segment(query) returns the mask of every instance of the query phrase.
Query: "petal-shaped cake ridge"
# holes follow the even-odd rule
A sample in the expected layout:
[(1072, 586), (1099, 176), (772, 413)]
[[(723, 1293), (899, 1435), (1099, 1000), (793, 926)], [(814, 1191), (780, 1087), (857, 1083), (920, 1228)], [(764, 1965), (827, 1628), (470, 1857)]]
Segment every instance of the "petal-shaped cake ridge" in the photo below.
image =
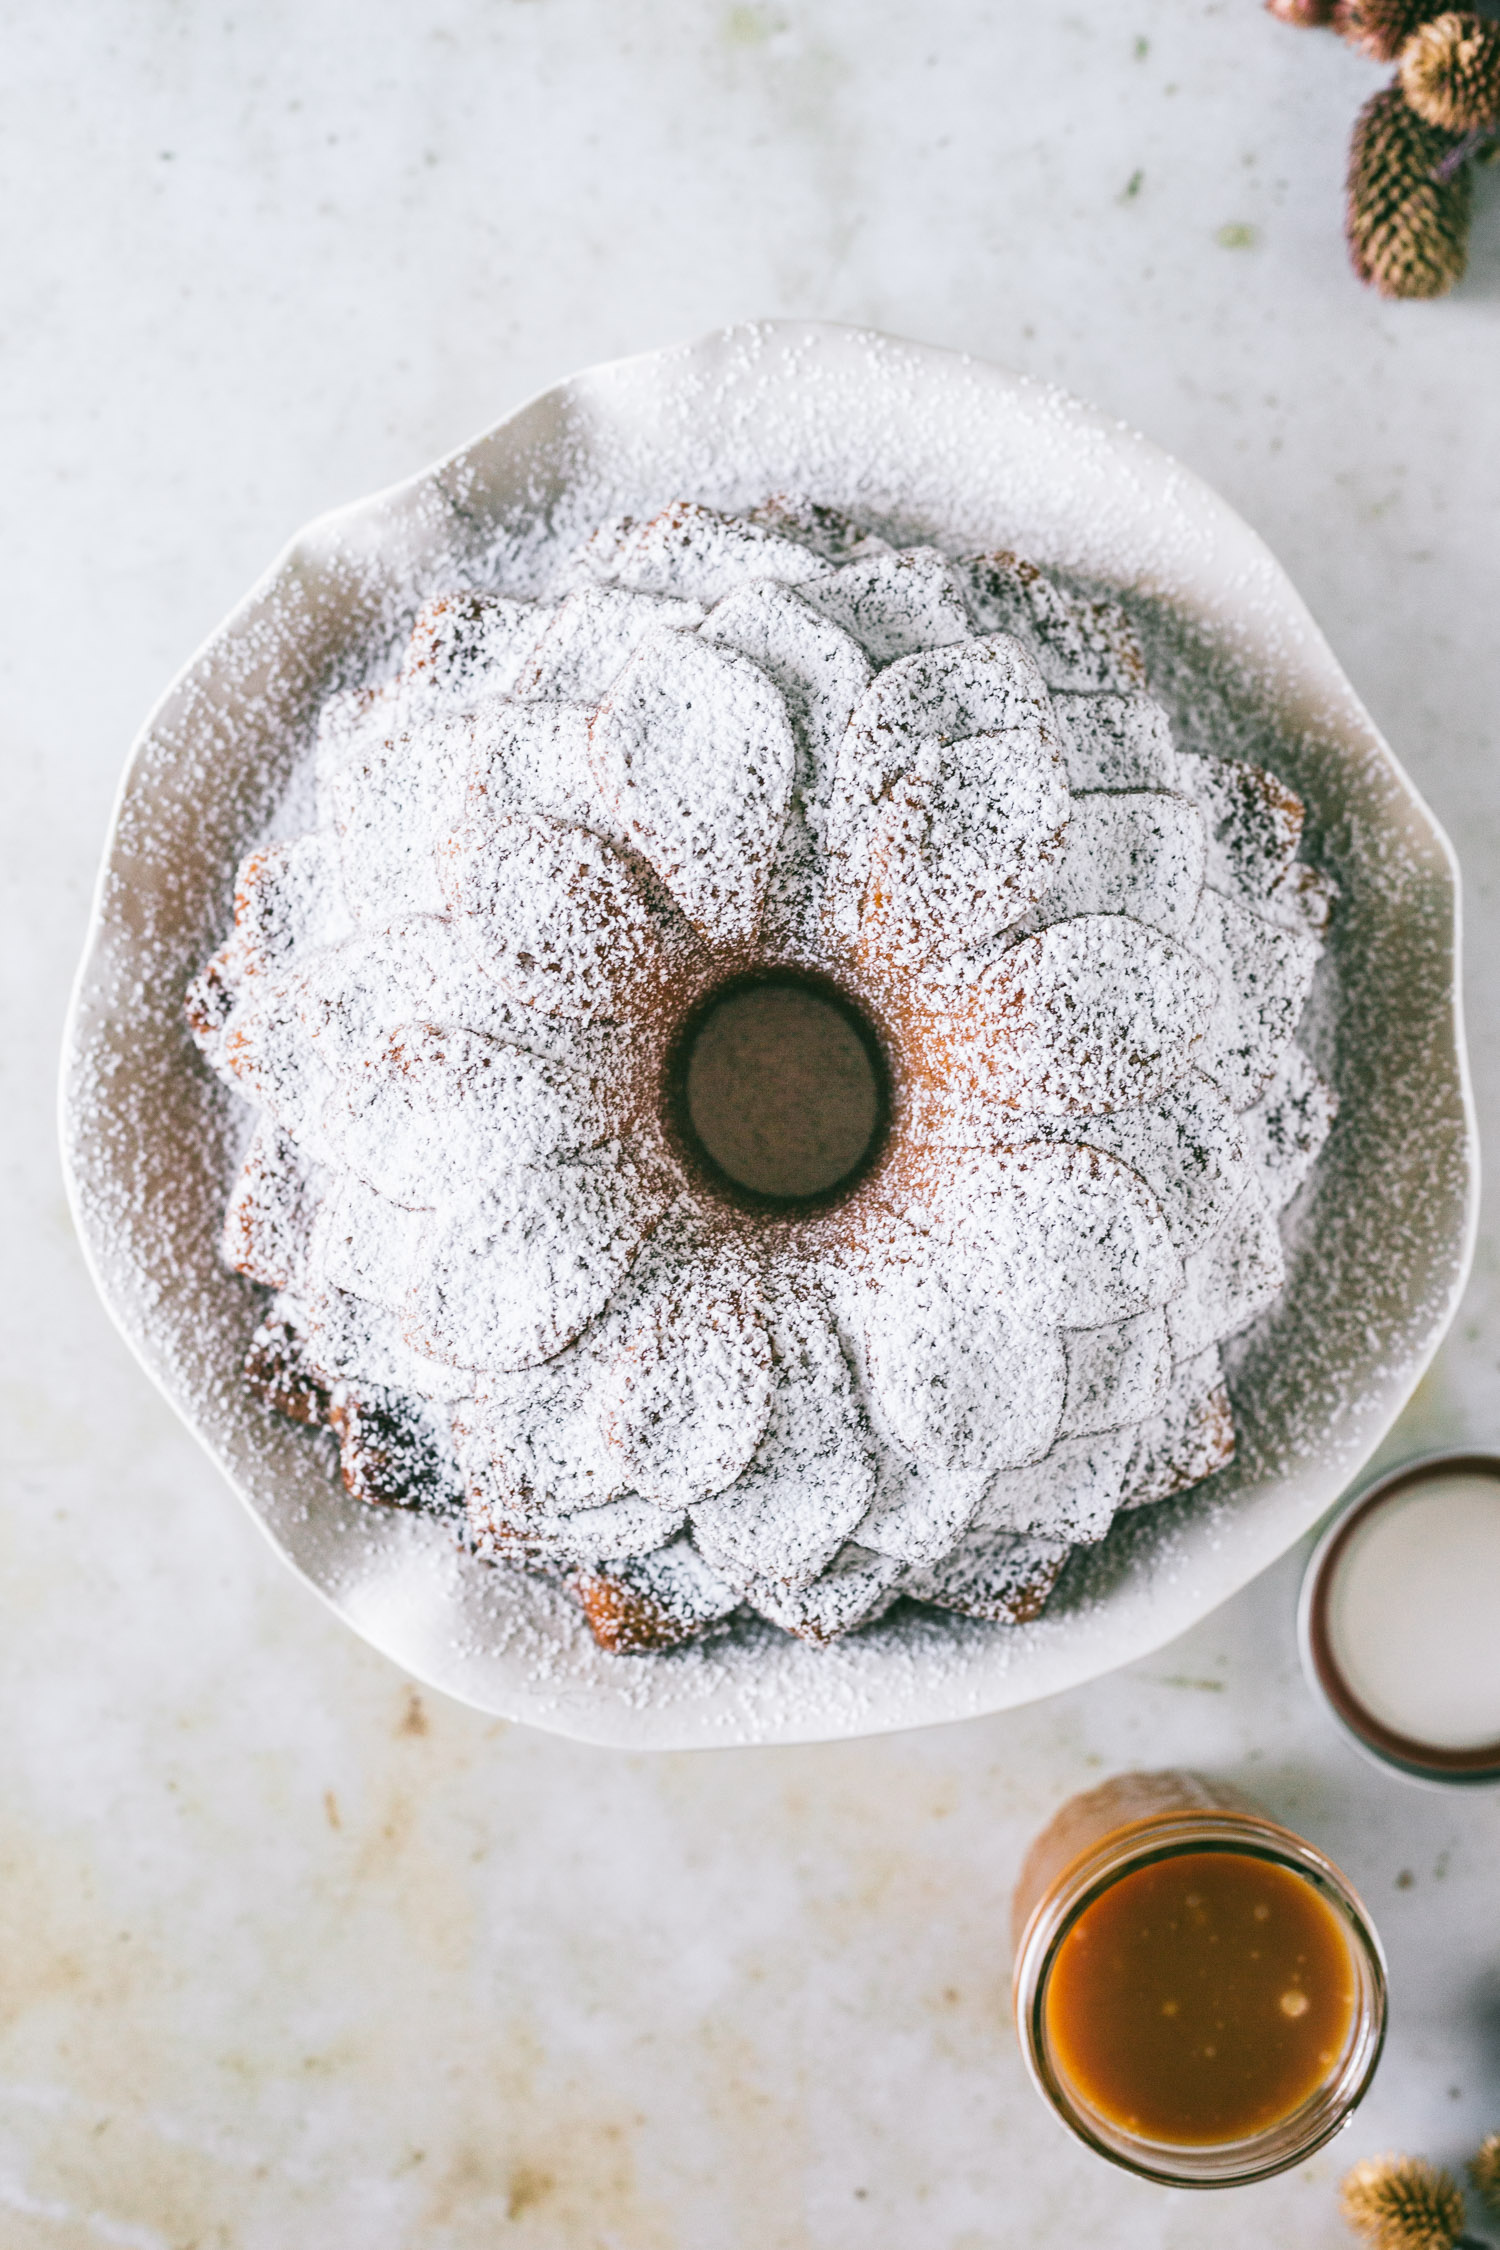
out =
[(470, 1536), (474, 1551), (487, 1560), (571, 1571), (594, 1569), (654, 1555), (676, 1538), (683, 1528), (683, 1511), (649, 1502), (630, 1492), (593, 1509), (563, 1515), (529, 1503), (479, 1499), (469, 1488), (467, 1502)]
[(1092, 1436), (1141, 1421), (1161, 1408), (1172, 1379), (1173, 1357), (1167, 1312), (1160, 1308), (1151, 1308), (1128, 1319), (1094, 1328), (1065, 1330), (1062, 1336), (1067, 1362), (1066, 1400), (1058, 1433), (1065, 1438)]
[(940, 552), (927, 546), (875, 553), (848, 562), (802, 589), (806, 601), (855, 639), (878, 667), (914, 653), (972, 638), (973, 628), (962, 586), (952, 566)]
[[(1337, 887), (1306, 859), (1303, 802), (1271, 771), (1204, 748), (1212, 702), (1193, 711), (1196, 749), (1179, 752), (1125, 611), (1002, 552), (952, 561), (938, 544), (899, 547), (820, 499), (785, 494), (740, 518), (686, 501), (602, 528), (542, 601), (445, 591), (421, 608), (397, 675), (326, 699), (311, 759), (316, 828), (264, 844), (240, 867), (232, 933), (189, 990), (188, 1023), (207, 1064), (261, 1110), (225, 1212), (224, 1259), (272, 1297), (251, 1348), (246, 1381), (267, 1406), (335, 1432), (344, 1484), (358, 1499), (456, 1512), (461, 1487), (475, 1554), (565, 1578), (604, 1648), (621, 1655), (671, 1647), (746, 1610), (815, 1642), (872, 1622), (903, 1595), (989, 1623), (1021, 1624), (1046, 1602), (1072, 1546), (1103, 1538), (1116, 1512), (1181, 1493), (1225, 1464), (1235, 1441), (1219, 1346), (1267, 1313), (1286, 1285), (1277, 1214), (1301, 1188), (1337, 1114), (1337, 1099), (1295, 1040)], [(696, 1170), (671, 1078), (696, 1011), (745, 978), (805, 984), (863, 1014), (886, 1065), (882, 1138), (835, 1199), (770, 1213), (737, 1204)]]
[(304, 1267), (310, 1230), (328, 1184), (322, 1168), (310, 1162), (296, 1142), (263, 1111), (249, 1143), (228, 1202), (221, 1237), (221, 1253), (226, 1264), (258, 1283), (279, 1290), (289, 1287)]
[(615, 1559), (588, 1567), (572, 1579), (571, 1588), (584, 1611), (596, 1641), (611, 1655), (642, 1655), (670, 1648), (695, 1638), (740, 1606), (739, 1590), (727, 1586), (708, 1567), (688, 1537), (682, 1535), (642, 1557)]
[(1191, 795), (1172, 741), (1169, 715), (1160, 703), (1146, 693), (1067, 693), (1052, 690), (1052, 707), (1070, 787), (1079, 793), (1150, 790)]
[(780, 492), (747, 511), (746, 521), (800, 544), (825, 561), (838, 564), (854, 559), (862, 553), (890, 552), (890, 543), (866, 528), (840, 508), (814, 500), (805, 493)]
[(702, 603), (592, 583), (573, 589), (553, 613), (515, 685), (517, 699), (565, 701), (590, 706), (602, 700), (633, 652), (657, 628), (688, 630), (700, 625), (707, 611)]
[(1070, 593), (1045, 577), (1033, 564), (1009, 552), (997, 551), (970, 557), (958, 566), (966, 585), (970, 607), (981, 629), (1014, 635), (1035, 654), (1049, 686), (1062, 690), (1126, 690), (1144, 685), (1145, 667), (1140, 641), (1120, 605), (1112, 600)]
[(1029, 921), (1029, 927), (1098, 914), (1122, 914), (1173, 937), (1184, 938), (1192, 928), (1204, 880), (1205, 842), (1203, 815), (1189, 800), (1159, 792), (1080, 793), (1072, 796), (1066, 836), (1056, 868)]
[(1025, 734), (1055, 751), (1057, 741), (1049, 697), (1035, 663), (1017, 643), (999, 635), (993, 639), (969, 640), (902, 658), (880, 673), (857, 705), (840, 751), (831, 808), (828, 843), (835, 852), (855, 854), (879, 804), (914, 762), (923, 743), (931, 739), (954, 744), (973, 736)]
[(467, 820), (444, 843), (438, 856), (444, 888), (463, 941), (479, 966), (530, 1007), (587, 1024), (618, 1020), (667, 977), (669, 962), (668, 938), (633, 868), (618, 852), (590, 832), (539, 816), (512, 815)]
[(397, 762), (405, 768), (415, 791), (422, 791), (423, 743), (429, 729), (443, 727), (510, 692), (522, 661), (543, 629), (550, 611), (530, 601), (489, 594), (467, 593), (437, 596), (419, 611), (400, 673), (395, 680), (330, 696), (320, 710), (314, 759), (319, 825), (335, 822), (340, 775), (353, 757), (377, 758), (383, 750), (400, 744)]
[(1309, 934), (1281, 929), (1260, 919), (1234, 900), (1205, 889), (1188, 943), (1217, 980), (1217, 999), (1194, 1060), (1239, 1110), (1247, 1107), (1265, 1091), (1293, 1037), (1309, 995), (1321, 953), (1319, 942)]
[(371, 752), (403, 728), (400, 680), (393, 679), (377, 685), (343, 691), (328, 697), (319, 710), (313, 750), (314, 797), (319, 831), (333, 824), (333, 789), (342, 767), (357, 752)]
[(242, 862), (236, 878), (234, 908), (238, 974), (245, 977), (276, 975), (289, 970), (296, 955), (340, 941), (352, 929), (332, 840), (319, 830), (257, 849)]
[(1195, 1485), (1232, 1461), (1235, 1450), (1233, 1415), (1216, 1345), (1176, 1369), (1168, 1396), (1160, 1411), (1137, 1429), (1122, 1488), (1121, 1507), (1126, 1509), (1155, 1504)]
[(416, 1352), (406, 1340), (404, 1311), (327, 1286), (307, 1287), (300, 1283), (295, 1291), (284, 1292), (275, 1302), (275, 1314), (290, 1324), (308, 1361), (327, 1390), (344, 1381), (381, 1386), (452, 1406), (467, 1398), (473, 1378)]
[(1339, 1103), (1335, 1090), (1323, 1079), (1302, 1049), (1294, 1044), (1287, 1049), (1268, 1088), (1241, 1119), (1250, 1164), (1254, 1167), (1272, 1209), (1279, 1211), (1295, 1196), (1315, 1163), (1338, 1115)]
[(1213, 971), (1194, 950), (1125, 916), (1086, 916), (1054, 924), (991, 959), (964, 1012), (934, 1013), (923, 1023), (923, 1075), (929, 1082), (948, 1083), (961, 1107), (978, 1101), (991, 1111), (1059, 1117), (1098, 1114), (1155, 1101), (1199, 1060), (1220, 994)]
[(694, 635), (669, 631), (650, 636), (630, 658), (590, 724), (591, 753), (598, 786), (632, 844), (648, 860), (687, 918), (708, 941), (731, 946), (753, 939), (796, 777), (796, 747), (784, 700), (765, 672), (745, 658)]
[(1243, 1123), (1219, 1089), (1198, 1071), (1190, 1070), (1152, 1104), (1085, 1118), (1027, 1120), (1026, 1130), (1042, 1138), (1065, 1138), (1109, 1151), (1139, 1174), (1160, 1202), (1174, 1246), (1185, 1256), (1198, 1249), (1222, 1226), (1241, 1196), (1251, 1164)]
[(1017, 1535), (1003, 1530), (970, 1530), (940, 1562), (909, 1572), (903, 1590), (921, 1601), (985, 1621), (1010, 1625), (1026, 1624), (1040, 1613), (1060, 1576), (1070, 1550), (1070, 1540)]
[(996, 1300), (989, 1266), (976, 1270), (954, 1253), (896, 1266), (873, 1293), (864, 1320), (869, 1379), (884, 1423), (898, 1446), (919, 1461), (947, 1471), (986, 1472), (1040, 1458), (1054, 1441), (1064, 1401), (1067, 1365), (1055, 1325), (1030, 1325)]
[(1038, 1464), (1001, 1471), (992, 1479), (972, 1523), (975, 1532), (1000, 1530), (1013, 1535), (1041, 1535), (1089, 1545), (1103, 1538), (1121, 1504), (1136, 1440), (1135, 1428), (1127, 1427), (1090, 1435), (1063, 1438)]
[(882, 1246), (884, 1262), (917, 1256), (901, 1226), (963, 1254), (974, 1277), (972, 1286), (998, 1296), (1018, 1323), (1074, 1328), (1096, 1327), (1163, 1303), (1181, 1291), (1184, 1273), (1158, 1201), (1138, 1175), (1115, 1157), (1085, 1146), (1037, 1142), (1008, 1150), (974, 1151), (960, 1171), (947, 1166), (912, 1167), (897, 1227)]
[(802, 808), (820, 833), (820, 818), (832, 789), (838, 749), (854, 711), (873, 675), (869, 659), (850, 634), (812, 609), (802, 595), (772, 581), (761, 581), (732, 593), (716, 604), (701, 627), (700, 638), (744, 655), (765, 673), (783, 697), (799, 750), (794, 786)]
[(694, 1540), (706, 1560), (727, 1582), (746, 1587), (764, 1579), (795, 1587), (808, 1584), (832, 1561), (867, 1510), (875, 1488), (875, 1459), (869, 1427), (859, 1403), (853, 1372), (826, 1311), (810, 1300), (785, 1291), (767, 1306), (773, 1361), (771, 1403), (765, 1435), (751, 1465), (733, 1485), (690, 1509)]
[(424, 604), (415, 621), (397, 688), (397, 703), (406, 724), (472, 709), (480, 698), (512, 693), (522, 666), (547, 622), (549, 612), (534, 602), (486, 592), (443, 593)]
[(705, 1270), (658, 1270), (629, 1317), (628, 1331), (601, 1384), (604, 1434), (632, 1488), (649, 1499), (682, 1505), (708, 1498), (735, 1483), (748, 1468), (765, 1433), (771, 1405), (772, 1354), (764, 1323), (743, 1259), (722, 1256)]
[(492, 1525), (497, 1516), (517, 1525), (529, 1518), (549, 1521), (602, 1507), (631, 1489), (622, 1463), (603, 1438), (598, 1409), (599, 1357), (589, 1352), (564, 1352), (541, 1365), (511, 1372), (487, 1371), (479, 1398), (466, 1400), (455, 1418), (455, 1443), (473, 1511)]
[(1276, 777), (1244, 761), (1182, 753), (1178, 759), (1179, 784), (1203, 806), (1208, 830), (1208, 883), (1254, 907), (1267, 900), (1296, 858), (1305, 816), (1302, 801)]
[(324, 1283), (347, 1294), (396, 1311), (404, 1304), (409, 1280), (423, 1246), (430, 1215), (424, 1210), (413, 1210), (382, 1196), (354, 1174), (341, 1174), (320, 1203), (313, 1226), (308, 1266)]
[(1252, 1176), (1224, 1227), (1202, 1248), (1186, 1260), (1184, 1290), (1167, 1310), (1174, 1360), (1180, 1363), (1197, 1357), (1205, 1350), (1239, 1332), (1276, 1301), (1285, 1280), (1285, 1263), (1279, 1230), (1260, 1182)]
[(579, 1162), (542, 1168), (518, 1167), (466, 1205), (443, 1209), (427, 1224), (407, 1297), (409, 1338), (426, 1355), (463, 1367), (515, 1369), (545, 1361), (568, 1345), (599, 1315), (668, 1205), (669, 1189), (627, 1151), (612, 1147)]
[(328, 1064), (303, 1034), (299, 1011), (301, 980), (294, 976), (266, 989), (252, 986), (252, 996), (235, 1008), (223, 1032), (223, 1060), (241, 1092), (259, 1105), (315, 1161), (330, 1156), (322, 1129), (322, 1118), (336, 1081)]
[(341, 1162), (390, 1199), (416, 1208), (472, 1194), (475, 1183), (503, 1174), (507, 1166), (578, 1154), (619, 1134), (624, 1105), (605, 1100), (602, 1086), (561, 1063), (457, 1027), (418, 1022), (395, 1027), (343, 1078), (324, 1118), (325, 1133)]
[(355, 1065), (388, 1024), (420, 1015), (434, 982), (425, 962), (420, 935), (429, 925), (429, 918), (413, 918), (377, 932), (362, 931), (339, 945), (314, 954), (275, 993), (276, 1011), (287, 1018), (289, 1033), (312, 1054), (324, 1071), (333, 1072)]
[(474, 746), (474, 724), (470, 717), (452, 717), (428, 727), (417, 742), (407, 735), (387, 739), (345, 762), (329, 787), (337, 834), (343, 890), (352, 914), (362, 926), (378, 930), (407, 915), (444, 913), (445, 904), (434, 847), (439, 837), (461, 817)]
[(813, 611), (795, 591), (771, 581), (757, 581), (718, 602), (701, 629), (701, 638), (737, 651), (765, 671), (784, 698), (797, 746), (797, 769), (790, 803), (761, 912), (759, 945), (767, 955), (818, 967), (823, 960), (822, 926), (827, 864), (822, 844), (838, 749), (854, 707), (873, 675), (868, 659), (849, 635)]
[(549, 1534), (560, 1561), (591, 1566), (604, 1561), (644, 1558), (673, 1541), (684, 1529), (685, 1516), (681, 1508), (652, 1502), (630, 1492), (597, 1509), (579, 1513), (558, 1524)]
[(727, 516), (692, 501), (679, 499), (642, 524), (627, 517), (603, 528), (582, 552), (581, 559), (588, 573), (626, 588), (712, 603), (750, 580), (767, 577), (792, 586), (826, 575), (828, 565), (804, 546), (743, 518)]
[(335, 1070), (356, 1069), (383, 1033), (406, 1021), (427, 1020), (460, 1026), (587, 1069), (612, 1066), (624, 1036), (610, 1026), (586, 1026), (549, 1017), (507, 992), (477, 963), (454, 922), (425, 915), (396, 923), (387, 931), (365, 934), (311, 956), (297, 977), (278, 990), (278, 1004), (288, 1008), (315, 1057)]
[(589, 707), (581, 703), (540, 702), (495, 703), (475, 717), (465, 803), (446, 825), (451, 828), (464, 811), (469, 817), (544, 814), (563, 825), (593, 829), (611, 843), (623, 842), (599, 794), (590, 763), (588, 740)]
[(1069, 816), (1068, 790), (1052, 746), (1028, 729), (978, 734), (950, 746), (929, 739), (866, 825), (859, 918), (859, 945), (899, 971), (915, 975), (988, 942), (1017, 921), (1050, 886)]
[(823, 1644), (883, 1615), (900, 1595), (903, 1572), (899, 1561), (849, 1541), (815, 1579), (795, 1588), (773, 1580), (759, 1582), (747, 1590), (746, 1601), (761, 1615), (795, 1637)]
[(923, 1565), (940, 1559), (968, 1527), (978, 1507), (992, 1472), (943, 1469), (902, 1455), (888, 1445), (882, 1448), (876, 1494), (857, 1531), (862, 1546), (908, 1565)]

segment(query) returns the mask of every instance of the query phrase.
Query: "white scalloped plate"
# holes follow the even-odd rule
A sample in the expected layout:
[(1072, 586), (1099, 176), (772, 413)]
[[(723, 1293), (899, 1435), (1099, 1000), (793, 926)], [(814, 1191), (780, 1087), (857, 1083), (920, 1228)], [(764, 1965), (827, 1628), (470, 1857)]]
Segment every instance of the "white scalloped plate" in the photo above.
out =
[[(817, 1740), (972, 1716), (1051, 1694), (1151, 1651), (1223, 1601), (1318, 1520), (1379, 1442), (1427, 1365), (1458, 1301), (1473, 1241), (1477, 1158), (1459, 1015), (1456, 867), (1448, 843), (1363, 710), (1296, 592), (1260, 541), (1206, 485), (1135, 434), (1058, 392), (951, 353), (818, 324), (772, 322), (588, 371), (548, 391), (437, 467), (303, 531), (169, 689), (131, 751), (65, 1041), (63, 1140), (75, 1215), (101, 1292), (128, 1342), (293, 1567), (359, 1632), (418, 1677), (483, 1709), (598, 1743), (666, 1747)], [(267, 1415), (238, 1378), (260, 1293), (218, 1264), (215, 1239), (247, 1115), (200, 1066), (182, 1025), (181, 990), (228, 923), (235, 863), (274, 820), (303, 756), (315, 707), (332, 686), (383, 673), (420, 597), (456, 583), (530, 590), (557, 555), (605, 515), (685, 496), (736, 508), (779, 488), (805, 491), (898, 535), (1012, 549), (1142, 599), (1188, 734), (1274, 744), (1274, 765), (1306, 798), (1319, 852), (1344, 892), (1309, 1035), (1344, 1104), (1337, 1131), (1291, 1216), (1291, 1282), (1279, 1307), (1237, 1347), (1231, 1376), (1241, 1445), (1235, 1466), (1185, 1499), (1122, 1519), (1103, 1546), (1076, 1556), (1044, 1616), (1026, 1629), (997, 1628), (909, 1605), (828, 1650), (752, 1625), (672, 1656), (614, 1660), (598, 1652), (563, 1593), (462, 1556), (437, 1522), (351, 1504), (330, 1480), (326, 1443)]]

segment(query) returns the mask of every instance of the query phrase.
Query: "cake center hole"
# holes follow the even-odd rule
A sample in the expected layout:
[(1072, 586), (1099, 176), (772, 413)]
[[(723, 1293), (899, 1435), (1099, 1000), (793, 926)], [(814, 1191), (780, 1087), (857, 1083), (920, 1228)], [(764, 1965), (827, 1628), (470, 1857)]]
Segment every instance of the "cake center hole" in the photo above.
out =
[(873, 1155), (885, 1122), (886, 1090), (879, 1044), (872, 1028), (844, 1001), (799, 978), (773, 977), (728, 988), (710, 1000), (685, 1040), (680, 1100), (690, 1138), (716, 1171), (741, 1191), (782, 1204), (825, 1197), (860, 1173)]

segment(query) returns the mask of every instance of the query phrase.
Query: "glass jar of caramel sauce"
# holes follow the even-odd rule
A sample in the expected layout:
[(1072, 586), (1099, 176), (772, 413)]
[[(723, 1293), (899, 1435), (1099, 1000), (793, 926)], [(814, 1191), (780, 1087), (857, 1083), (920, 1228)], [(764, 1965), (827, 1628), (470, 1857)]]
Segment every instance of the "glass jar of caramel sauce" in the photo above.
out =
[(1033, 1843), (1012, 1903), (1016, 2026), (1032, 2079), (1064, 2124), (1099, 2153), (1141, 2176), (1179, 2186), (1226, 2187), (1265, 2178), (1302, 2160), (1343, 2126), (1371, 2081), (1385, 2036), (1386, 1976), (1379, 1940), (1357, 1895), (1333, 1862), (1229, 1786), (1183, 1771), (1124, 1774), (1068, 1801)]

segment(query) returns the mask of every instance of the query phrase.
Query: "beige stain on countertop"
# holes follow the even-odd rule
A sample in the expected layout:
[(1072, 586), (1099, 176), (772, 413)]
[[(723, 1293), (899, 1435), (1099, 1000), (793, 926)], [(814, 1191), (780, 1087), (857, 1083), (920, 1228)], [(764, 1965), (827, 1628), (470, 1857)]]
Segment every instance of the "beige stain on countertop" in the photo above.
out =
[[(579, 2243), (604, 2226), (647, 2250), (675, 2239), (636, 2179), (631, 2140), (642, 2119), (585, 2062), (563, 2071), (549, 2064), (532, 1999), (484, 1971), (485, 1845), (457, 1857), (435, 1846), (436, 1798), (471, 1766), (481, 1724), (449, 1710), (446, 1748), (415, 1693), (388, 1674), (380, 1687), (397, 1714), (342, 1800), (362, 1809), (331, 1833), (322, 1804), (294, 1806), (282, 1760), (252, 1766), (248, 1827), (276, 1835), (291, 1877), (263, 1890), (256, 1910), (216, 1911), (222, 1841), (215, 1807), (185, 1799), (187, 1897), (144, 1896), (132, 1876), (130, 1838), (103, 1825), (43, 1839), (12, 1798), (0, 1827), (0, 2127), (25, 2119), (30, 2150), (24, 2185), (0, 2176), (1, 2240), (63, 2246), (126, 2242), (151, 2250), (255, 2241), (362, 2242), (362, 2211), (397, 2217), (401, 2241)], [(201, 1980), (203, 1920), (220, 1924), (209, 1986)], [(204, 2054), (205, 2017), (218, 2029)]]
[[(36, 1598), (25, 1631), (53, 1654), (55, 1695), (83, 1664), (91, 1614), (140, 1598), (132, 1561), (201, 1537), (204, 1614), (130, 1640), (108, 1704), (46, 1704), (0, 1744), (9, 1769), (0, 1804), (0, 2241), (27, 2250), (483, 2250), (511, 2241), (535, 2250), (835, 2250), (911, 2238), (1005, 2250), (1016, 2239), (988, 2208), (995, 2179), (1032, 2164), (1010, 2114), (1025, 2092), (1008, 2026), (1005, 1907), (1019, 1845), (1093, 1750), (1076, 1701), (1002, 1721), (833, 1747), (655, 1758), (598, 1752), (484, 1718), (414, 1685), (295, 1596), (237, 1515), (168, 1488), (138, 1506), (132, 1548), (78, 1553), (91, 1602), (38, 1567), (48, 1519), (13, 1515), (1, 1537)], [(1070, 2209), (1081, 2161), (1058, 2137), (1045, 2178), (1024, 2180), (1031, 2220)], [(959, 2118), (975, 2154), (955, 2174), (945, 2155)]]
[[(761, 2250), (809, 2250), (829, 2239), (818, 2203), (832, 2197), (854, 2222), (871, 2196), (909, 2188), (910, 2150), (829, 2162), (845, 2086), (826, 2064), (830, 2037), (851, 2059), (872, 2023), (915, 2080), (1010, 2058), (1003, 2045), (1002, 1866), (984, 1876), (947, 1834), (964, 1789), (960, 1763), (929, 1760), (906, 1741), (737, 1756), (617, 1759), (488, 1721), (409, 1685), (351, 1640), (285, 1630), (281, 1655), (301, 1679), (265, 1716), (264, 1740), (226, 1769), (218, 1752), (238, 1683), (220, 1674), (191, 1713), (161, 1707), (135, 1739), (141, 1767), (117, 1798), (66, 1821), (13, 1788), (1, 1808), (0, 2127), (24, 2124), (25, 2166), (0, 2175), (19, 2246), (262, 2250), (393, 2242), (465, 2250), (493, 2243), (676, 2250), (699, 2240), (672, 2208), (727, 2212)], [(174, 1849), (132, 1850), (143, 1794), (174, 1801)]]

